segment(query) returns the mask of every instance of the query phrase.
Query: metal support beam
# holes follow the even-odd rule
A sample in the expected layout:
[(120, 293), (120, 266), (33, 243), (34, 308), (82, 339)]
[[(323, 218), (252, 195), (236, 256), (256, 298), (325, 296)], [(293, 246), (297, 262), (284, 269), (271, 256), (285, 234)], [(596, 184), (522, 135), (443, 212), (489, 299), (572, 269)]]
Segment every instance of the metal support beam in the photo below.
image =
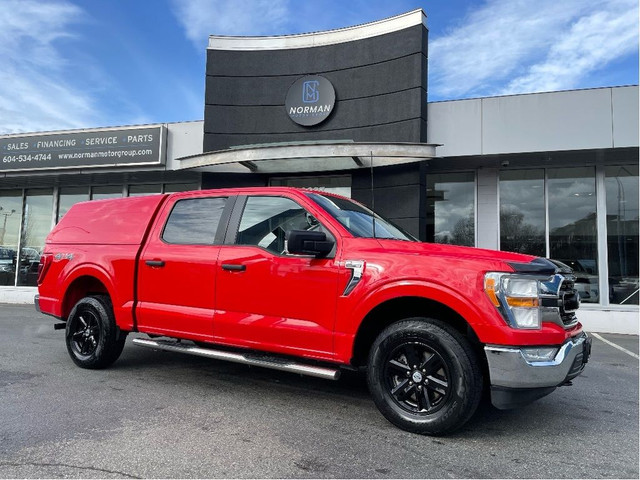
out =
[(360, 167), (363, 167), (364, 165), (364, 164), (361, 159), (357, 156), (352, 156), (353, 161)]
[(253, 173), (257, 172), (258, 171), (258, 167), (257, 166), (254, 162), (250, 161), (240, 161), (239, 164), (245, 167), (251, 171)]

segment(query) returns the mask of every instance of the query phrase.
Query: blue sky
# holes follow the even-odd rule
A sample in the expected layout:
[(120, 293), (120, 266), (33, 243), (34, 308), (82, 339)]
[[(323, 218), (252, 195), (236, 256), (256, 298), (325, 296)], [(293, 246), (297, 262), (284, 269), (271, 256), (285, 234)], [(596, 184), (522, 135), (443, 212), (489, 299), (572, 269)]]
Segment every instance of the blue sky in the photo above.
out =
[(291, 34), (345, 27), (376, 20), (422, 7), (427, 14), (429, 30), (429, 101), (631, 84), (638, 84), (638, 0), (272, 0), (0, 0), (0, 134), (66, 129), (197, 120), (203, 119), (206, 47), (209, 34), (242, 35)]

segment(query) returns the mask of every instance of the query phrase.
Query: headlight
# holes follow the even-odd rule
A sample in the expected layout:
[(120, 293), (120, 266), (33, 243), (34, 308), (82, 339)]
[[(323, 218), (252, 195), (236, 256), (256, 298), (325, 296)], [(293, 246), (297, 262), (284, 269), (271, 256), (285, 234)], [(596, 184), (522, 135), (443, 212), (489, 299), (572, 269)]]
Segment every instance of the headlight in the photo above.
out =
[(484, 286), (485, 291), (491, 301), (500, 312), (507, 323), (514, 328), (527, 329), (541, 329), (541, 318), (539, 294), (539, 283), (537, 279), (520, 275), (490, 272), (485, 275)]

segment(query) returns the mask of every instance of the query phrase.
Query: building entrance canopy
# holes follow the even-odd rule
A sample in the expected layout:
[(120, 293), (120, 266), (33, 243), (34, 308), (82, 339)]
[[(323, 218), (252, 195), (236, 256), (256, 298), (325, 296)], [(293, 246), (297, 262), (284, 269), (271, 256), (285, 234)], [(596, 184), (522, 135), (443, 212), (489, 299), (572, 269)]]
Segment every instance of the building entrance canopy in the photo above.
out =
[(256, 145), (211, 152), (177, 159), (179, 163), (179, 169), (196, 169), (216, 172), (251, 173), (288, 173), (334, 171), (386, 166), (421, 161), (435, 157), (436, 144), (414, 143), (396, 143), (314, 142), (310, 143)]

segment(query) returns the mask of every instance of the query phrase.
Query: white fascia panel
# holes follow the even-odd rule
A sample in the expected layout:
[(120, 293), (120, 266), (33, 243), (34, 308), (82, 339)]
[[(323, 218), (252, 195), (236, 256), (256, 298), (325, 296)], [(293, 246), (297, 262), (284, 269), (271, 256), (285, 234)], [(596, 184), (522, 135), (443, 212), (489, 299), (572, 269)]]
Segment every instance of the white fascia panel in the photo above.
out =
[(482, 102), (481, 99), (464, 100), (428, 103), (427, 142), (443, 145), (438, 148), (438, 155), (445, 157), (476, 155), (482, 154), (482, 132), (481, 128), (482, 110)]
[(622, 147), (639, 147), (639, 97), (638, 86), (629, 86), (625, 87), (612, 88), (613, 134), (613, 145), (615, 148)]
[(406, 13), (378, 21), (350, 27), (332, 30), (302, 34), (273, 36), (221, 36), (213, 35), (209, 37), (208, 49), (217, 50), (234, 50), (241, 51), (264, 50), (296, 49), (344, 43), (356, 40), (382, 35), (422, 24), (426, 27), (426, 15), (422, 9), (417, 9)]
[(482, 114), (483, 154), (501, 154), (505, 153), (609, 148), (613, 147), (612, 126), (611, 88), (508, 96), (482, 99)]

